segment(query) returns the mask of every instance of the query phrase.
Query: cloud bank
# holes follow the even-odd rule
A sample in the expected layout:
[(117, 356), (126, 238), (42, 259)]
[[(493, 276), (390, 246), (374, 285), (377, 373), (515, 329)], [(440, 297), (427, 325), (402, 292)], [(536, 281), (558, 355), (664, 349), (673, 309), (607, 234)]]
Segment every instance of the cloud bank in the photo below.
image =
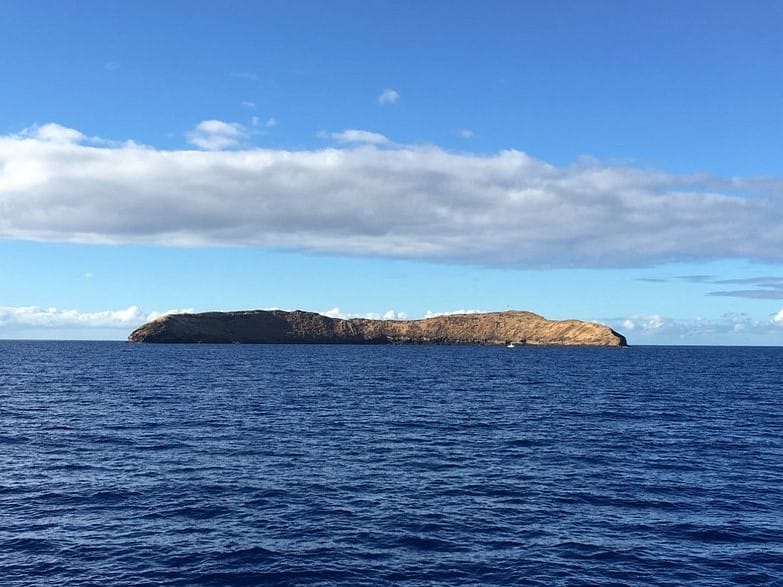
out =
[[(512, 149), (491, 155), (449, 152), (438, 147), (387, 145), (385, 136), (353, 129), (334, 134), (333, 139), (355, 141), (336, 148), (298, 151), (255, 149), (224, 151), (161, 150), (86, 138), (81, 132), (52, 124), (0, 138), (0, 238), (95, 243), (143, 243), (176, 246), (261, 246), (334, 254), (365, 255), (514, 267), (628, 267), (668, 262), (739, 258), (769, 261), (783, 261), (783, 181), (679, 175), (605, 164), (589, 159), (559, 167)], [(194, 130), (190, 140), (204, 149), (235, 147), (244, 139), (244, 130), (219, 121), (206, 121)]]
[[(746, 342), (763, 336), (783, 334), (783, 308), (777, 313), (763, 320), (754, 319), (743, 313), (734, 313), (715, 318), (678, 319), (655, 314), (595, 320), (613, 328), (627, 336), (631, 344), (669, 343), (684, 344), (710, 344), (714, 341), (733, 340), (743, 336)], [(87, 312), (73, 309), (43, 308), (35, 306), (0, 306), (0, 338), (13, 338), (20, 333), (29, 336), (34, 333), (66, 332), (77, 338), (82, 337), (79, 333), (103, 331), (122, 338), (135, 328), (146, 322), (167, 314), (196, 312), (193, 308), (168, 310), (164, 312), (144, 312), (136, 304), (124, 309)], [(320, 313), (333, 318), (361, 318), (395, 320), (417, 319), (448, 315), (477, 313), (475, 309), (435, 312), (427, 310), (425, 316), (412, 316), (402, 311), (390, 310), (383, 312), (351, 313), (336, 307)], [(264, 308), (271, 311), (280, 308)]]
[(699, 342), (714, 340), (725, 340), (726, 336), (735, 336), (746, 335), (751, 337), (775, 334), (783, 334), (783, 308), (776, 314), (766, 319), (755, 319), (743, 313), (731, 313), (715, 318), (677, 319), (656, 314), (648, 315), (639, 315), (601, 321), (626, 335), (632, 344), (643, 344), (647, 342), (657, 342), (661, 340), (678, 341), (685, 343), (694, 341)]
[(48, 308), (41, 308), (34, 306), (24, 306), (18, 307), (0, 306), (0, 329), (31, 328), (121, 328), (130, 329), (161, 316), (172, 313), (194, 312), (192, 309), (175, 309), (164, 312), (153, 312), (145, 313), (138, 306), (134, 305), (122, 310), (108, 310), (92, 312), (83, 312), (71, 309), (65, 310), (52, 307)]

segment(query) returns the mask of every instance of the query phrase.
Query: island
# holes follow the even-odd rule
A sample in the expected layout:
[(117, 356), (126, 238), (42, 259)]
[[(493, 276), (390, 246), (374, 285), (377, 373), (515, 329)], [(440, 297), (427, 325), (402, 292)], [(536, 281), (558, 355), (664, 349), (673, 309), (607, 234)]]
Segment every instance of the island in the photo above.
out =
[(552, 321), (528, 311), (511, 311), (446, 315), (415, 320), (338, 319), (306, 311), (252, 310), (247, 311), (170, 314), (151, 321), (134, 330), (128, 337), (129, 342), (146, 343), (193, 343), (258, 344), (300, 343), (321, 344), (428, 344), (451, 345), (501, 345), (512, 346), (537, 345), (622, 347), (627, 346), (625, 337), (604, 325), (576, 320)]

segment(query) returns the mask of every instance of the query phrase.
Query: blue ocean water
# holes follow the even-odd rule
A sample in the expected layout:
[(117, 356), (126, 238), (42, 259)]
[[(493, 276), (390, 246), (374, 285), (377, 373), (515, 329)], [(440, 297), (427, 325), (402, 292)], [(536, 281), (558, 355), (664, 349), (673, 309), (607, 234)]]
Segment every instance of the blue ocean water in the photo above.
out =
[(139, 345), (107, 343), (0, 341), (0, 582), (4, 585), (563, 585), (783, 585), (783, 348), (632, 347), (628, 349), (266, 345)]

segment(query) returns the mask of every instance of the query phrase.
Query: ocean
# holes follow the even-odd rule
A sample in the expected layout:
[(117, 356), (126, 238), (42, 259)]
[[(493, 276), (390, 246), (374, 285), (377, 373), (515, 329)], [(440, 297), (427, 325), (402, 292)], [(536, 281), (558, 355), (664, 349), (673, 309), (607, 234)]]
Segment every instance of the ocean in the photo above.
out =
[(660, 347), (592, 348), (257, 345), (135, 345), (118, 342), (0, 341), (0, 583), (5, 585), (446, 585), (637, 586), (783, 585), (783, 348)]

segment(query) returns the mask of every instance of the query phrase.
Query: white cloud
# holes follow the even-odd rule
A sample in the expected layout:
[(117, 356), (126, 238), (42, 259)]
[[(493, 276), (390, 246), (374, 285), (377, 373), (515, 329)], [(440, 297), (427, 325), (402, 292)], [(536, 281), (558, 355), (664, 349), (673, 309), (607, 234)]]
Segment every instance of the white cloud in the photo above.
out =
[[(307, 151), (256, 149), (226, 152), (159, 150), (112, 142), (83, 144), (83, 133), (52, 123), (0, 138), (0, 238), (93, 243), (143, 243), (182, 246), (250, 245), (339, 254), (354, 254), (515, 267), (611, 267), (730, 258), (783, 262), (783, 181), (681, 176), (612, 165), (589, 159), (558, 167), (513, 150), (487, 155), (449, 152), (439, 148), (391, 145), (383, 135), (355, 130), (336, 134), (350, 146)], [(204, 121), (192, 137), (204, 150), (236, 146), (244, 136), (244, 127), (220, 121)], [(367, 148), (367, 141), (385, 149)]]
[(355, 129), (348, 129), (341, 132), (335, 132), (330, 134), (331, 138), (341, 143), (363, 143), (379, 145), (389, 143), (389, 139), (385, 136), (379, 133)]
[(647, 333), (661, 330), (665, 326), (667, 326), (667, 322), (662, 316), (655, 314), (647, 316), (643, 316), (637, 315), (623, 319), (620, 323), (620, 327), (622, 330), (633, 331), (641, 331)]
[(133, 305), (125, 309), (90, 312), (83, 312), (71, 309), (64, 310), (53, 307), (47, 308), (41, 308), (34, 306), (10, 307), (0, 305), (0, 335), (5, 330), (17, 328), (122, 328), (127, 329), (136, 327), (147, 321), (166, 314), (186, 312), (191, 310), (172, 310), (165, 312), (143, 313), (138, 306)]
[(245, 100), (241, 102), (242, 107), (249, 109), (255, 109), (256, 107), (256, 103), (252, 101), (246, 100)]
[(44, 142), (63, 143), (78, 143), (85, 140), (86, 136), (78, 130), (73, 129), (54, 123), (49, 123), (40, 126), (36, 125), (22, 131), (18, 136)]
[(475, 135), (474, 131), (473, 131), (469, 129), (460, 129), (458, 132), (458, 136), (462, 138), (467, 139), (474, 137)]
[(404, 312), (400, 312), (393, 310), (389, 310), (382, 314), (381, 313), (371, 312), (363, 314), (347, 313), (343, 312), (339, 307), (335, 307), (325, 312), (321, 312), (322, 315), (332, 318), (346, 319), (357, 318), (363, 318), (375, 320), (404, 320), (408, 319), (408, 315)]
[(396, 103), (400, 97), (399, 93), (393, 89), (389, 88), (385, 88), (379, 95), (377, 99), (379, 104), (383, 105)]
[(403, 312), (398, 312), (394, 310), (389, 310), (383, 314), (382, 319), (387, 320), (405, 320), (408, 318), (407, 313)]
[(77, 130), (54, 123), (49, 123), (42, 125), (34, 125), (21, 131), (19, 134), (11, 136), (21, 140), (26, 139), (43, 142), (65, 144), (85, 144), (93, 146), (115, 148), (115, 147), (138, 148), (149, 148), (130, 140), (121, 142), (109, 140), (98, 137), (90, 137)]
[(201, 122), (192, 130), (188, 132), (186, 136), (189, 143), (202, 149), (213, 151), (236, 147), (240, 145), (247, 137), (247, 132), (242, 124), (236, 123), (230, 123), (218, 120), (206, 120)]
[(626, 318), (602, 321), (608, 325), (627, 335), (633, 334), (633, 343), (680, 341), (684, 343), (695, 342), (712, 344), (713, 340), (731, 340), (731, 335), (747, 335), (751, 336), (783, 333), (783, 309), (777, 315), (766, 320), (755, 319), (743, 313), (731, 313), (715, 318), (706, 318), (700, 317), (687, 319), (666, 317), (658, 314), (630, 316)]

